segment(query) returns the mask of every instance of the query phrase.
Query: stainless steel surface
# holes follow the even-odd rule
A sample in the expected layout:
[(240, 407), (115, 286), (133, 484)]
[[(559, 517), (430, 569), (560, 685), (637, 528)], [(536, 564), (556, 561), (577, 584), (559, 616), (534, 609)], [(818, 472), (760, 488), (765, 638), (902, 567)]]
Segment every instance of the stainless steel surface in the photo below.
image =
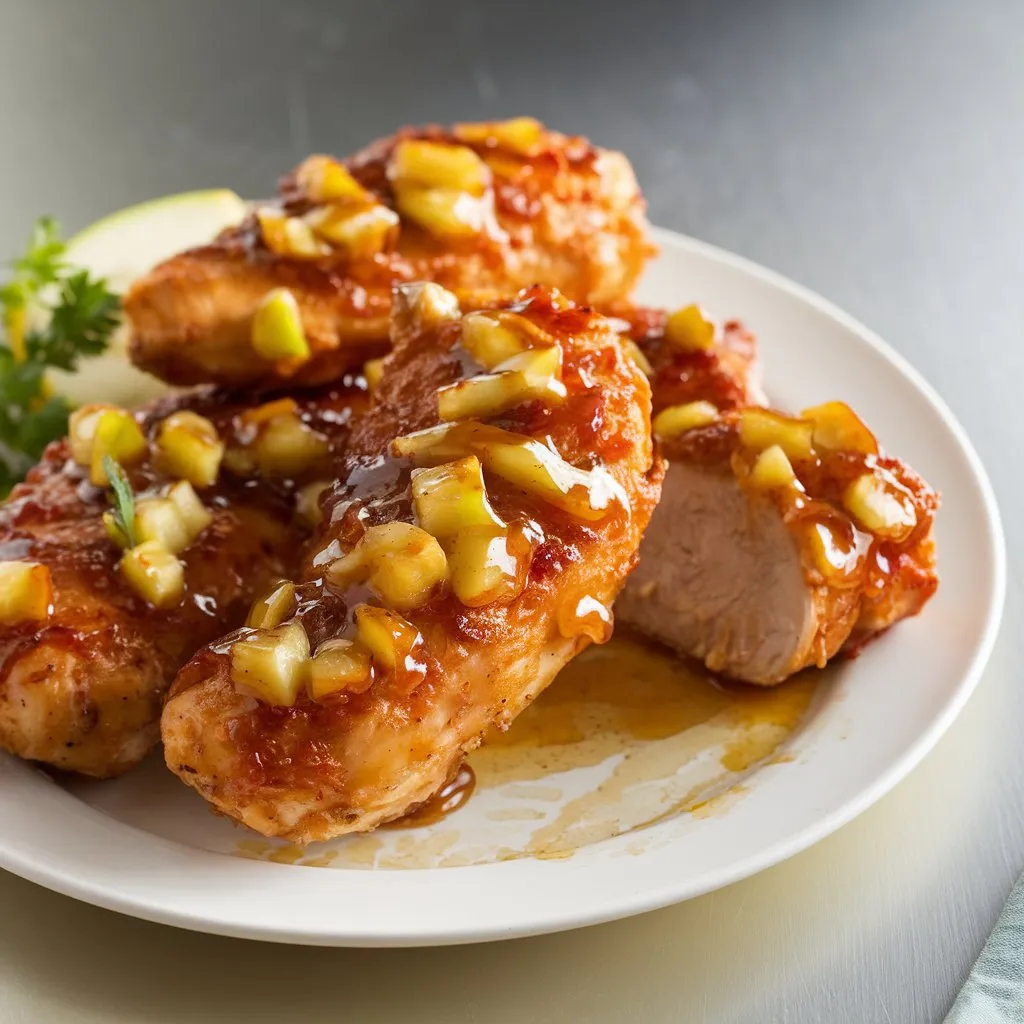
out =
[(14, 251), (36, 214), (50, 210), (71, 229), (131, 201), (188, 188), (227, 185), (248, 196), (268, 192), (275, 177), (310, 149), (343, 152), (404, 122), (530, 113), (629, 152), (647, 192), (653, 220), (742, 252), (820, 291), (872, 326), (925, 372), (961, 418), (989, 466), (1009, 529), (1010, 587), (1006, 621), (993, 663), (965, 714), (926, 762), (882, 804), (816, 848), (754, 879), (676, 908), (576, 933), (484, 947), (400, 952), (300, 950), (191, 935), (88, 908), (6, 875), (0, 881), (0, 1021), (494, 1021), (920, 1022), (941, 1020), (1024, 861), (1024, 693), (1018, 669), (1024, 547), (1014, 521), (1024, 496), (1020, 464), (1024, 430), (1017, 392), (1024, 364), (1024, 179), (1022, 171), (1024, 6), (1011, 0), (868, 2), (606, 3), (336, 3), (179, 0), (161, 5), (98, 0), (5, 0), (0, 34), (1, 250)]

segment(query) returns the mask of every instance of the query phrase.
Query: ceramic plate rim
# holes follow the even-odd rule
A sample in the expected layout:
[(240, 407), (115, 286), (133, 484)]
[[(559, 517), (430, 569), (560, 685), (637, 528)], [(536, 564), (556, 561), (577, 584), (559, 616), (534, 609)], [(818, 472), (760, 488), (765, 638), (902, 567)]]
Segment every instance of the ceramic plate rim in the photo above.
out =
[[(766, 268), (720, 248), (665, 229), (653, 229), (654, 238), (665, 248), (679, 250), (752, 277), (826, 316), (872, 349), (919, 394), (946, 427), (978, 488), (986, 529), (987, 568), (990, 576), (983, 624), (959, 684), (917, 739), (855, 794), (786, 836), (745, 857), (694, 878), (681, 877), (579, 904), (548, 906), (517, 919), (484, 916), (473, 924), (453, 924), (434, 919), (401, 928), (376, 924), (372, 913), (359, 922), (318, 920), (283, 925), (272, 912), (264, 917), (242, 913), (211, 910), (208, 898), (213, 889), (189, 888), (190, 877), (176, 872), (206, 872), (196, 877), (209, 885), (226, 882), (243, 894), (259, 888), (259, 896), (286, 894), (306, 896), (328, 890), (345, 893), (344, 875), (355, 876), (372, 889), (366, 875), (390, 874), (395, 889), (415, 893), (427, 874), (436, 882), (438, 869), (382, 873), (303, 870), (284, 884), (279, 865), (242, 860), (183, 846), (114, 822), (124, 846), (161, 854), (148, 882), (103, 869), (102, 850), (92, 848), (86, 873), (78, 856), (17, 838), (17, 828), (0, 833), (0, 867), (64, 894), (98, 906), (156, 922), (223, 935), (314, 945), (401, 946), (455, 944), (554, 932), (629, 916), (698, 896), (764, 870), (818, 842), (874, 804), (914, 768), (948, 728), (973, 692), (991, 653), (1000, 625), (1006, 587), (1005, 542), (993, 489), (978, 456), (959, 423), (937, 393), (906, 360), (855, 319), (815, 293)], [(454, 887), (470, 895), (475, 888), (556, 880), (563, 885), (574, 871), (586, 878), (593, 873), (593, 862), (526, 860), (443, 870), (443, 874), (464, 879)], [(31, 837), (33, 816), (0, 784), (0, 820), (26, 827)], [(0, 782), (32, 771), (12, 761), (0, 759)], [(638, 874), (645, 859), (641, 855), (634, 860)], [(41, 809), (53, 794), (44, 793), (39, 803)], [(102, 843), (105, 828), (99, 827), (96, 842)], [(169, 884), (170, 897), (157, 884)]]

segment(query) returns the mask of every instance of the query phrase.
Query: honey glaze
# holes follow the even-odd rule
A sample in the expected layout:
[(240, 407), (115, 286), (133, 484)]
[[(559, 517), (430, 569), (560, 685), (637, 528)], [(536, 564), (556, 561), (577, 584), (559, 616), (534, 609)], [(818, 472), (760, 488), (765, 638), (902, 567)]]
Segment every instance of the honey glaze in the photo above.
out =
[(480, 788), (541, 778), (548, 773), (598, 764), (613, 754), (624, 752), (632, 743), (667, 739), (725, 715), (735, 734), (722, 757), (723, 767), (735, 772), (745, 770), (774, 751), (747, 740), (750, 733), (770, 732), (783, 738), (800, 722), (814, 692), (816, 675), (803, 674), (778, 687), (764, 688), (723, 682), (700, 666), (677, 658), (671, 652), (620, 627), (607, 645), (589, 648), (562, 670), (554, 683), (503, 732), (490, 733), (483, 748), (472, 755)]
[(386, 829), (408, 829), (421, 827), (437, 823), (461, 807), (468, 801), (476, 786), (476, 777), (474, 771), (468, 764), (464, 763), (459, 768), (454, 777), (432, 796), (407, 815), (381, 826)]

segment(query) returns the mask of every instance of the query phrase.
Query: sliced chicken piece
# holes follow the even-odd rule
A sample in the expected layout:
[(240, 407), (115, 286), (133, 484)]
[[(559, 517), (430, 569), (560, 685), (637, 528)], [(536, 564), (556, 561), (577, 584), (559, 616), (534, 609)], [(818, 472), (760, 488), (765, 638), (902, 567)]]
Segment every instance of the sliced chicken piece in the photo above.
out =
[(843, 403), (828, 403), (793, 418), (758, 407), (716, 414), (687, 405), (663, 413), (661, 447), (670, 464), (661, 501), (641, 548), (640, 562), (616, 606), (617, 618), (720, 673), (751, 683), (774, 685), (808, 665), (822, 666), (841, 649), (851, 650), (897, 621), (918, 612), (938, 587), (931, 530), (938, 501), (933, 491), (906, 465), (883, 454), (866, 426)]
[[(141, 582), (118, 567), (124, 554), (102, 518), (112, 509), (107, 488), (90, 483), (91, 467), (78, 464), (98, 442), (88, 437), (89, 409), (72, 429), (73, 437), (49, 446), (41, 462), (0, 508), (0, 746), (16, 755), (92, 776), (110, 777), (131, 768), (156, 744), (162, 699), (177, 670), (203, 644), (244, 622), (254, 597), (276, 577), (294, 571), (295, 551), (312, 530), (295, 519), (296, 488), (310, 480), (310, 473), (327, 476), (348, 435), (350, 416), (367, 401), (363, 392), (338, 388), (256, 407), (210, 389), (161, 401), (135, 414), (106, 409), (127, 430), (120, 442), (136, 497), (135, 540), (159, 537), (157, 557), (126, 558), (146, 578)], [(218, 466), (220, 444), (225, 444), (224, 462), (247, 470), (244, 478)], [(130, 457), (123, 438), (133, 433), (143, 449)], [(254, 463), (268, 475), (260, 481), (248, 477)], [(312, 489), (300, 492), (305, 508), (312, 508)], [(197, 486), (179, 482), (184, 470)]]
[[(609, 303), (627, 296), (655, 248), (648, 242), (643, 199), (626, 156), (546, 129), (528, 118), (511, 122), (404, 130), (340, 163), (314, 155), (283, 180), (279, 200), (260, 207), (238, 227), (222, 233), (212, 244), (176, 256), (136, 283), (124, 300), (132, 328), (131, 357), (137, 365), (173, 383), (324, 382), (386, 350), (388, 315), (395, 284), (432, 279), (455, 291), (494, 290), (506, 296), (539, 280), (584, 303)], [(289, 290), (306, 343), (254, 344), (254, 315), (267, 294), (278, 287)]]
[(264, 834), (303, 843), (372, 828), (407, 813), (438, 790), (492, 726), (506, 727), (576, 653), (611, 633), (611, 605), (630, 569), (659, 490), (661, 466), (652, 456), (649, 384), (622, 350), (610, 322), (547, 291), (533, 288), (507, 310), (458, 318), (444, 290), (430, 283), (400, 292), (392, 331), (395, 345), (370, 410), (353, 436), (346, 477), (325, 503), (326, 525), (315, 540), (295, 602), (277, 629), (238, 632), (198, 655), (179, 675), (163, 713), (162, 730), (167, 765), (221, 811)]

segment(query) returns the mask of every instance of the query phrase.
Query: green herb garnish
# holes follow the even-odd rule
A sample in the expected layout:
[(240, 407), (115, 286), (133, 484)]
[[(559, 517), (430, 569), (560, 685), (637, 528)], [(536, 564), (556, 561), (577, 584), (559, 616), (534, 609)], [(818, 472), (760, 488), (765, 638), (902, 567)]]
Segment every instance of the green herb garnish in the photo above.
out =
[(136, 547), (136, 539), (134, 533), (135, 509), (135, 497), (130, 483), (122, 466), (109, 455), (104, 455), (103, 460), (103, 467), (112, 489), (111, 502), (113, 520), (116, 527), (124, 536), (129, 548)]
[(109, 291), (105, 280), (91, 277), (87, 271), (70, 268), (65, 261), (65, 247), (54, 219), (43, 217), (36, 223), (24, 254), (10, 263), (11, 277), (0, 288), (0, 319), (4, 331), (0, 341), (0, 496), (5, 495), (39, 458), (47, 444), (65, 435), (71, 406), (64, 397), (50, 394), (45, 377), (47, 368), (74, 371), (80, 358), (102, 354), (119, 322), (120, 302), (116, 295)]

